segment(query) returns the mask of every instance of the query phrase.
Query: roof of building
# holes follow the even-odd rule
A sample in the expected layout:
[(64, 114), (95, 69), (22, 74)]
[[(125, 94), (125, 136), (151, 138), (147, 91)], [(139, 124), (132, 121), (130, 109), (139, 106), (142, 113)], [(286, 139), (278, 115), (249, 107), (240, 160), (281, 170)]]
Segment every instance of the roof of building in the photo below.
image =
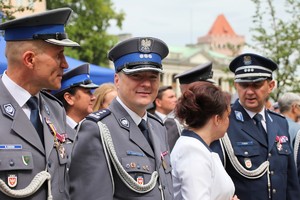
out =
[(233, 29), (225, 17), (224, 14), (220, 14), (216, 19), (209, 31), (207, 35), (213, 36), (214, 35), (224, 35), (237, 36)]

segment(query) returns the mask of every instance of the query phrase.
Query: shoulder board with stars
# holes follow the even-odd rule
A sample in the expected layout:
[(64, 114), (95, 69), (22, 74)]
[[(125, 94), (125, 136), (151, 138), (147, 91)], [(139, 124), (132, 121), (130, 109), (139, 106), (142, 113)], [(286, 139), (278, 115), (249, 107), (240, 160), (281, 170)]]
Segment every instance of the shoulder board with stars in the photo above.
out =
[(149, 117), (156, 120), (157, 121), (161, 124), (163, 125), (163, 122), (155, 116), (152, 114), (148, 112), (148, 117)]
[(107, 109), (101, 109), (101, 110), (94, 112), (90, 114), (86, 117), (87, 120), (91, 120), (95, 122), (97, 122), (109, 115), (110, 115), (111, 111)]
[(51, 99), (57, 101), (63, 108), (63, 103), (54, 96), (48, 92), (43, 90), (41, 90), (41, 93)]

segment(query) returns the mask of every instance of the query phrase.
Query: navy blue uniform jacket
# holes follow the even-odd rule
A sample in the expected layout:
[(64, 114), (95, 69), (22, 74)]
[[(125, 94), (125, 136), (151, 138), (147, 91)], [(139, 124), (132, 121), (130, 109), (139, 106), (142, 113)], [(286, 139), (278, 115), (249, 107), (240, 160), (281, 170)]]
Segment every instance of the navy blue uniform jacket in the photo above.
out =
[[(277, 200), (299, 200), (300, 198), (299, 184), (292, 150), (290, 146), (290, 141), (282, 142), (282, 148), (277, 148), (276, 136), (287, 136), (283, 138), (289, 138), (287, 121), (284, 117), (276, 113), (266, 110), (265, 112), (267, 128), (268, 142), (262, 139), (257, 132), (258, 130), (253, 121), (244, 109), (237, 100), (232, 106), (232, 110), (230, 116), (230, 124), (227, 133), (229, 137), (236, 156), (245, 169), (252, 170), (257, 169), (264, 161), (268, 160), (270, 163), (269, 169), (270, 173), (270, 183), (271, 181), (270, 192), (268, 189), (267, 173), (257, 179), (248, 179), (242, 176), (234, 169), (227, 156), (226, 161), (226, 170), (234, 182), (237, 196), (243, 200), (264, 200), (268, 199)], [(220, 141), (217, 141), (211, 146), (215, 152), (221, 149), (216, 145)], [(217, 152), (222, 156), (221, 152)]]

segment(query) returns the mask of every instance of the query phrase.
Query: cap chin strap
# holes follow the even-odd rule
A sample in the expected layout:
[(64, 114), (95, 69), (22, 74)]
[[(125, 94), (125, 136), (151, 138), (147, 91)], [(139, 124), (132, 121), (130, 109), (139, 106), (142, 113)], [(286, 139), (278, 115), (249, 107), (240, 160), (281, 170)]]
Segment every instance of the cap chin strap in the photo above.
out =
[[(123, 183), (131, 190), (138, 193), (146, 193), (152, 191), (155, 186), (157, 182), (158, 177), (158, 173), (159, 172), (155, 171), (152, 173), (150, 181), (146, 184), (145, 185), (141, 185), (130, 176), (124, 169), (122, 165), (118, 159), (114, 146), (111, 136), (110, 132), (106, 125), (100, 121), (97, 123), (99, 127), (99, 133), (103, 144), (104, 150), (105, 156), (106, 154), (107, 163), (110, 163), (110, 160), (113, 164), (115, 169)], [(112, 176), (111, 167), (110, 165), (109, 168), (111, 176)], [(163, 193), (161, 189), (162, 196), (163, 197)], [(114, 187), (114, 183), (113, 183), (113, 187)], [(107, 155), (108, 152), (108, 157)]]
[(40, 40), (54, 39), (59, 40), (68, 39), (68, 37), (66, 33), (56, 33), (54, 34), (35, 34), (33, 35), (33, 39), (42, 39)]

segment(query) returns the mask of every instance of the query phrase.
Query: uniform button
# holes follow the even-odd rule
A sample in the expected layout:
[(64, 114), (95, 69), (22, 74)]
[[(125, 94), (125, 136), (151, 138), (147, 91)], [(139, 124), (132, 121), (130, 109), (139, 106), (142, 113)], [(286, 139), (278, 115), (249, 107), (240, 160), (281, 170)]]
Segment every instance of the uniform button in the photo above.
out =
[(274, 195), (276, 193), (276, 189), (274, 189), (272, 191)]
[(48, 167), (51, 168), (51, 162), (48, 162)]
[(244, 153), (244, 155), (248, 155), (249, 154), (246, 150)]
[(271, 171), (270, 174), (273, 175), (274, 175), (274, 171)]
[(15, 164), (13, 160), (10, 160), (9, 164), (12, 168)]
[(268, 157), (271, 157), (273, 155), (270, 153), (269, 152)]

